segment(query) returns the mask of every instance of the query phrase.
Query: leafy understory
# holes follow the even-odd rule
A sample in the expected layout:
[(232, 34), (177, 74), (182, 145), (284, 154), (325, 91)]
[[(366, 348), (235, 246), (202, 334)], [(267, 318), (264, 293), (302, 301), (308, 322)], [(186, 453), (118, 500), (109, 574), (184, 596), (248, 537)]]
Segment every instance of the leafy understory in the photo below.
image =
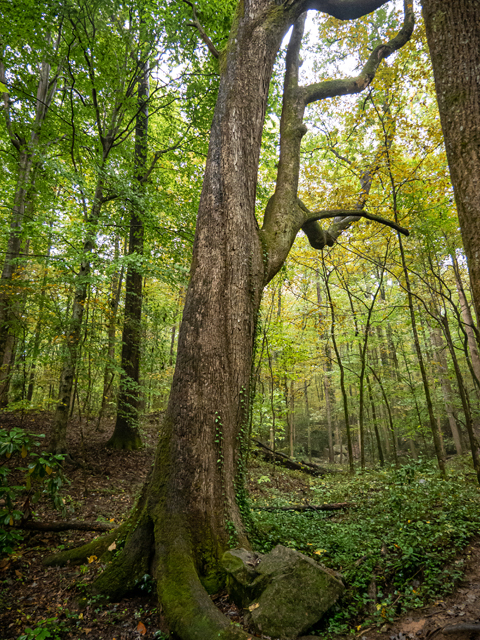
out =
[[(480, 490), (466, 459), (460, 459), (450, 466), (447, 480), (441, 480), (433, 463), (425, 461), (410, 462), (398, 469), (371, 470), (351, 476), (344, 474), (330, 475), (323, 479), (294, 477), (298, 475), (262, 462), (252, 470), (252, 513), (257, 532), (255, 543), (258, 551), (267, 552), (280, 542), (320, 561), (328, 567), (341, 572), (347, 588), (345, 595), (318, 628), (318, 632), (343, 633), (372, 626), (380, 628), (406, 610), (420, 607), (452, 591), (456, 582), (462, 576), (465, 559), (459, 554), (478, 531), (480, 524)], [(352, 502), (351, 507), (341, 512), (308, 511), (304, 512), (266, 511), (261, 508), (290, 506), (305, 503), (316, 505), (334, 502)]]

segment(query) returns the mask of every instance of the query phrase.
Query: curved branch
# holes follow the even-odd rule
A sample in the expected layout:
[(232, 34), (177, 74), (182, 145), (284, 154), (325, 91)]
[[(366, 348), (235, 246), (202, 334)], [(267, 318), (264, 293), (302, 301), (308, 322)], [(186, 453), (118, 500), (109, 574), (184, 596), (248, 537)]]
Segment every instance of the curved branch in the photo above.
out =
[(358, 76), (336, 80), (328, 80), (310, 85), (302, 88), (304, 95), (305, 104), (309, 104), (313, 102), (328, 98), (359, 93), (365, 89), (372, 81), (382, 60), (387, 58), (393, 53), (405, 45), (412, 35), (415, 21), (412, 0), (404, 0), (404, 21), (402, 27), (396, 36), (387, 43), (378, 45), (370, 55), (362, 70)]
[(325, 219), (340, 217), (346, 217), (351, 218), (348, 223), (353, 222), (362, 217), (372, 221), (378, 222), (393, 229), (406, 236), (410, 234), (409, 230), (388, 219), (364, 211), (339, 209), (337, 210), (322, 210), (310, 213), (309, 217), (304, 224)]
[(191, 26), (197, 29), (201, 38), (208, 48), (211, 54), (217, 59), (219, 58), (219, 52), (215, 46), (206, 33), (206, 32), (197, 17), (196, 8), (194, 4), (188, 0), (183, 0), (183, 2), (191, 7), (193, 12), (193, 20), (186, 25)]

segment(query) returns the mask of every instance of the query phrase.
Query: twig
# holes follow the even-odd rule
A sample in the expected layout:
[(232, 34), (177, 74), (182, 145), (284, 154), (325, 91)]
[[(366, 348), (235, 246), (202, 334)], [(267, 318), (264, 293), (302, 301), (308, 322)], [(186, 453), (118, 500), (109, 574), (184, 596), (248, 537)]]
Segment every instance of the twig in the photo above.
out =
[(193, 12), (193, 21), (187, 24), (187, 26), (195, 27), (198, 31), (202, 40), (207, 46), (211, 54), (217, 59), (219, 58), (219, 53), (215, 46), (206, 33), (203, 27), (199, 21), (197, 16), (196, 9), (194, 4), (188, 0), (183, 0), (183, 2), (191, 7)]

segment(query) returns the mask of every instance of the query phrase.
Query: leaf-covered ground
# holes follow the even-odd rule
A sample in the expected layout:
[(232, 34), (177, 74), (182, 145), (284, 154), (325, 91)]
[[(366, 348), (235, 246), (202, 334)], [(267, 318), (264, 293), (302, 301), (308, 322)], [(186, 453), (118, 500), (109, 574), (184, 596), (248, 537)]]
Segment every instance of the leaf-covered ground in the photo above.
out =
[[(317, 635), (353, 634), (359, 637), (402, 640), (406, 637), (425, 639), (449, 622), (480, 622), (480, 545), (474, 539), (480, 528), (480, 494), (468, 460), (450, 460), (449, 480), (441, 481), (431, 463), (410, 463), (399, 469), (375, 470), (351, 477), (344, 473), (315, 478), (252, 459), (249, 482), (252, 507), (252, 540), (258, 551), (267, 551), (279, 543), (290, 546), (341, 572), (347, 585), (346, 596), (311, 633)], [(0, 558), (0, 639), (5, 640), (24, 638), (123, 640), (134, 638), (166, 638), (152, 583), (147, 577), (133, 597), (107, 605), (87, 596), (85, 588), (102, 568), (95, 559), (81, 567), (44, 568), (40, 562), (45, 555), (91, 540), (97, 533), (68, 531), (63, 533), (27, 532), (12, 554)], [(103, 447), (113, 425), (100, 432), (92, 425), (72, 424), (70, 446), (73, 459), (81, 465), (65, 469), (70, 482), (62, 491), (68, 519), (108, 521), (114, 526), (128, 514), (152, 461), (159, 422), (153, 419), (144, 428), (145, 447), (137, 452), (112, 452)], [(28, 416), (4, 415), (0, 420), (1, 428), (21, 427), (31, 433), (43, 433), (49, 416)], [(336, 512), (264, 510), (269, 507), (348, 502), (349, 508)], [(241, 614), (224, 594), (216, 594), (214, 601), (232, 620), (242, 622)], [(36, 505), (37, 519), (47, 521), (61, 519), (44, 498)]]

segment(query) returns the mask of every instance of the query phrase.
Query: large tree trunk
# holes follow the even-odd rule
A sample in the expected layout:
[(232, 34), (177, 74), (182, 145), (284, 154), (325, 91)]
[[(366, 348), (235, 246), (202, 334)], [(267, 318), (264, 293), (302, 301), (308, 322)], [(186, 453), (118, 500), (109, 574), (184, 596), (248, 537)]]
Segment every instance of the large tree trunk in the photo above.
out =
[(455, 255), (452, 256), (453, 265), (456, 283), (457, 291), (459, 298), (462, 319), (463, 319), (465, 333), (466, 333), (473, 371), (476, 381), (474, 381), (477, 392), (480, 381), (480, 358), (478, 350), (477, 340), (475, 334), (476, 327), (474, 323), (463, 285), (459, 268)]
[[(308, 8), (321, 8), (341, 18), (355, 18), (384, 4), (381, 0), (310, 1), (277, 3), (270, 0), (247, 0), (240, 2), (226, 49), (220, 56), (221, 81), (213, 122), (197, 223), (189, 285), (179, 334), (178, 353), (170, 397), (160, 436), (154, 468), (130, 520), (118, 535), (128, 531), (124, 550), (96, 581), (97, 590), (117, 597), (132, 588), (154, 562), (159, 598), (170, 629), (184, 640), (249, 638), (245, 632), (231, 624), (216, 608), (206, 593), (215, 591), (221, 584), (220, 559), (226, 548), (237, 545), (248, 546), (244, 517), (248, 517), (244, 492), (245, 450), (250, 410), (250, 386), (256, 323), (263, 287), (282, 266), (297, 232), (309, 217), (296, 203), (298, 161), (272, 204), (262, 233), (255, 218), (257, 172), (268, 91), (275, 57), (288, 27)], [(110, 545), (112, 537), (63, 556), (74, 561), (95, 548), (97, 556)], [(297, 152), (305, 129), (296, 124), (294, 130), (283, 128)], [(287, 169), (290, 148), (279, 162)], [(293, 210), (281, 222), (284, 208), (293, 204)], [(359, 82), (357, 92), (369, 83)]]
[(422, 0), (427, 38), (434, 72), (436, 92), (450, 173), (454, 191), (463, 241), (468, 260), (473, 296), (478, 317), (480, 310), (480, 107), (480, 3), (476, 0), (457, 0), (449, 2), (442, 0)]

